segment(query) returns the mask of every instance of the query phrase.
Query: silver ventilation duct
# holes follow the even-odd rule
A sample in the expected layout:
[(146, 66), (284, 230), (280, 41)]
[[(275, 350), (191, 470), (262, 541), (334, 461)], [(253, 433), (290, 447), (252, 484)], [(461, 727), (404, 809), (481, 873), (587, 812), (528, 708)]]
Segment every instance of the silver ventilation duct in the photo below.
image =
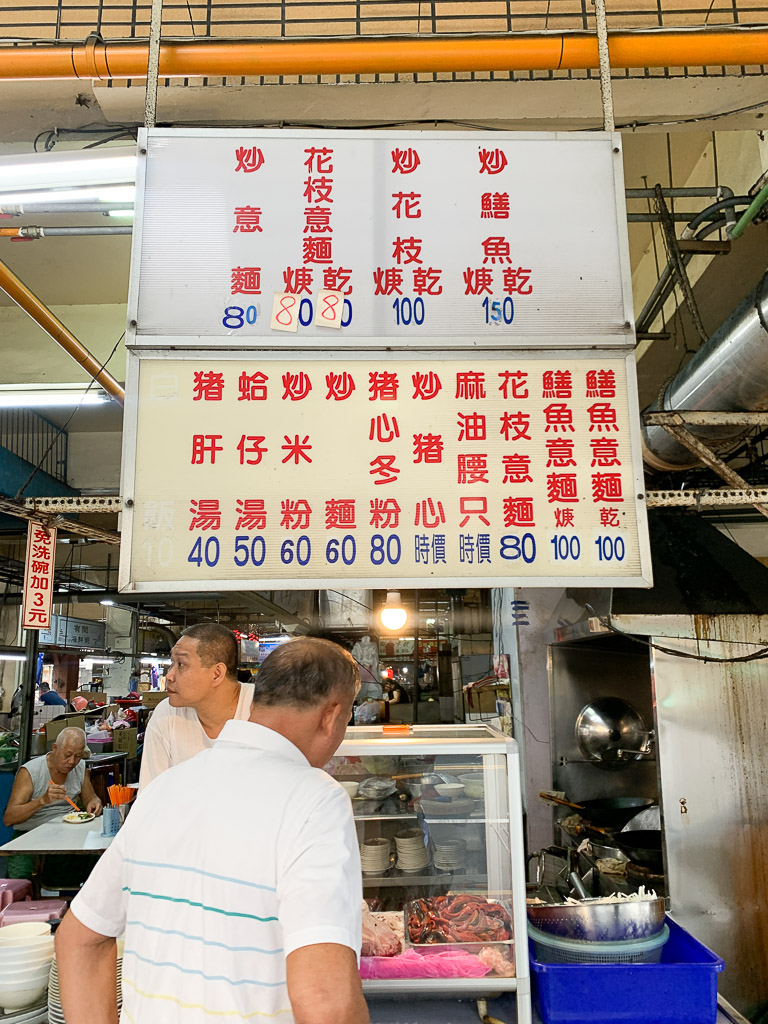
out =
[[(645, 411), (768, 411), (768, 272), (758, 285), (674, 378), (666, 385), (661, 394)], [(699, 465), (699, 461), (660, 426), (643, 427), (643, 458), (653, 468), (666, 471), (683, 470)], [(724, 426), (708, 427), (697, 426), (687, 428), (704, 443), (713, 448), (724, 447), (736, 440), (743, 432), (743, 427)]]

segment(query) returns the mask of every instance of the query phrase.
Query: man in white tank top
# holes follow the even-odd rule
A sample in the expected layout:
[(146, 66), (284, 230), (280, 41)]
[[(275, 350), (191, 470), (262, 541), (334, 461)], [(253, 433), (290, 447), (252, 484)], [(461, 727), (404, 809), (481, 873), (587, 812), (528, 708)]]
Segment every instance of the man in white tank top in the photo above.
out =
[(145, 734), (139, 786), (142, 790), (156, 777), (169, 768), (189, 759), (213, 745), (226, 722), (233, 720), (247, 721), (250, 715), (254, 688), (252, 683), (240, 684), (237, 679), (238, 646), (234, 635), (229, 629), (215, 623), (201, 623), (185, 630), (171, 652), (172, 665), (166, 677), (166, 687), (169, 697), (154, 710)]

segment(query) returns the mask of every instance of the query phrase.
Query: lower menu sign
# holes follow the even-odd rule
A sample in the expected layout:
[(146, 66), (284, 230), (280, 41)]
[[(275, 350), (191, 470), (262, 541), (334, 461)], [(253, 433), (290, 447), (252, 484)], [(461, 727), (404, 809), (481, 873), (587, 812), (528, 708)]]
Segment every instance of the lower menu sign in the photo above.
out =
[(391, 586), (531, 585), (554, 586), (589, 580), (590, 585), (651, 585), (633, 358), (595, 351), (577, 356), (543, 352), (505, 358), (477, 353), (440, 360), (367, 353), (354, 358), (264, 353), (257, 358), (203, 353), (168, 359), (146, 354), (130, 356), (128, 437), (123, 472), (124, 515), (121, 584), (123, 590), (274, 587)]

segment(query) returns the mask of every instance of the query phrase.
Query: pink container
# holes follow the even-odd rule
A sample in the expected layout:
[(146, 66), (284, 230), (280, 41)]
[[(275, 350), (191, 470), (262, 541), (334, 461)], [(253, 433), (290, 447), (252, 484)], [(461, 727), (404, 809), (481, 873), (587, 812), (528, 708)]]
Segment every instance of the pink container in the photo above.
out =
[(35, 921), (47, 921), (63, 917), (67, 907), (67, 901), (59, 899), (45, 899), (47, 900), (27, 901), (9, 904), (0, 913), (0, 928), (11, 924)]
[(30, 881), (23, 879), (2, 879), (0, 882), (0, 910), (4, 909), (8, 905), (15, 902), (28, 901), (32, 900), (32, 885)]

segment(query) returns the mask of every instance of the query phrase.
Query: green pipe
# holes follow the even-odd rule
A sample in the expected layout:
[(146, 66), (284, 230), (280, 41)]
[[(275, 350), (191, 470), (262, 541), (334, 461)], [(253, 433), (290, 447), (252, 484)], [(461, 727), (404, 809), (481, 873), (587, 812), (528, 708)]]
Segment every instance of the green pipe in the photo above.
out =
[(751, 204), (741, 216), (733, 228), (728, 237), (732, 239), (740, 238), (746, 228), (754, 219), (768, 201), (768, 184), (764, 185)]

